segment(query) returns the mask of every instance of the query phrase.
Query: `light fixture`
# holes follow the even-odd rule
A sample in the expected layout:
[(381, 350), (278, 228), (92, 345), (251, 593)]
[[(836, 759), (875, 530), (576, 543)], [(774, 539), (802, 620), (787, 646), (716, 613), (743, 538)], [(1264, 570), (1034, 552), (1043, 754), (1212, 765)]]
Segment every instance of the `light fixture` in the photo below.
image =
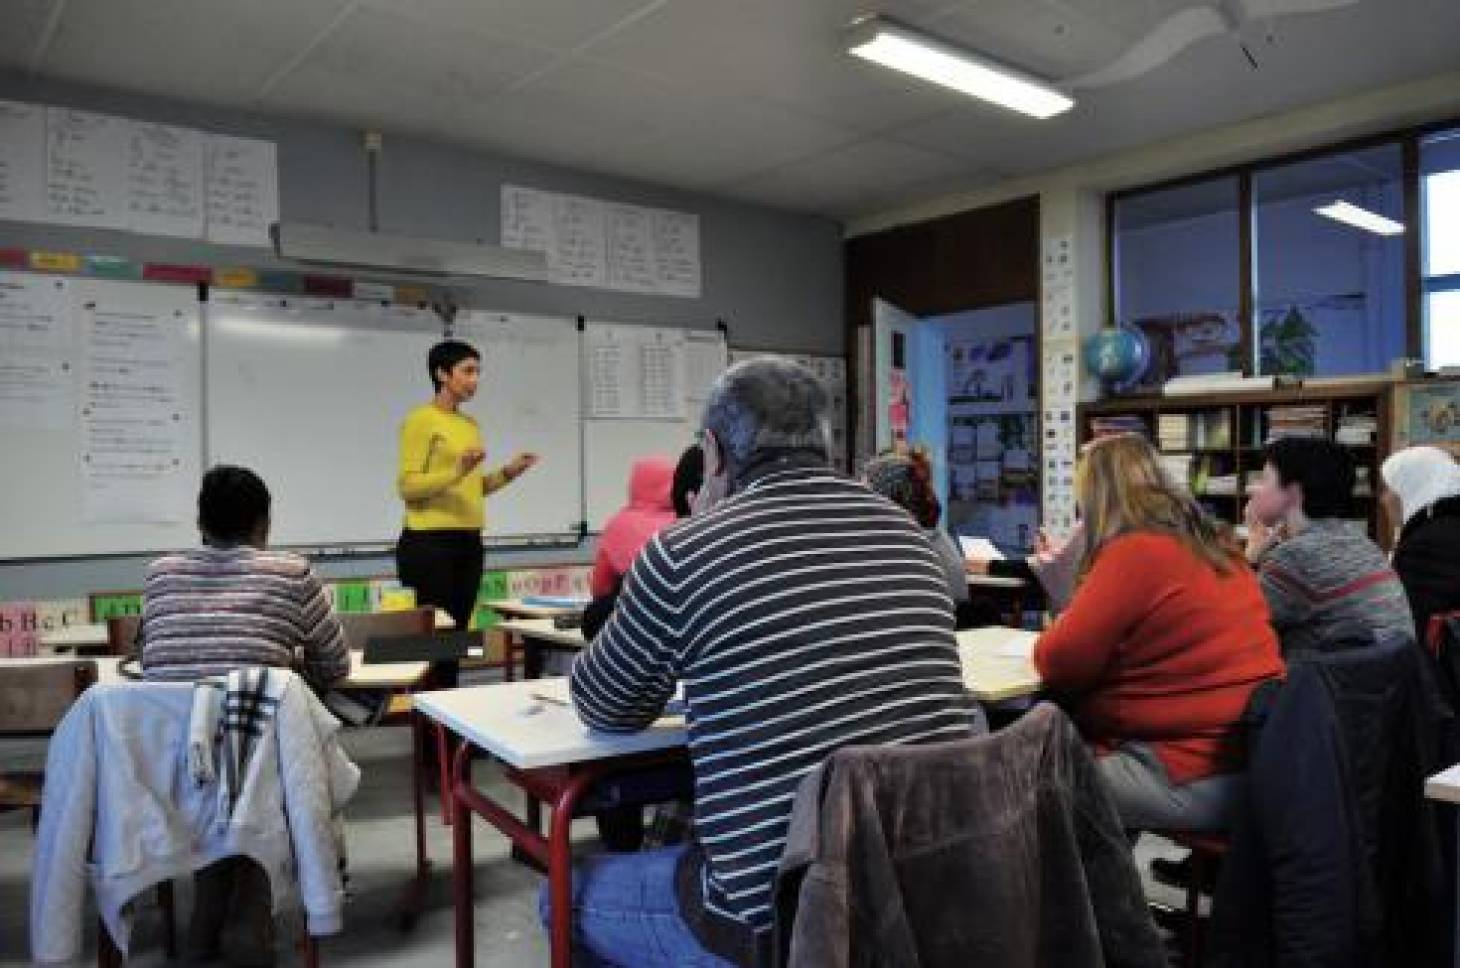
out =
[(1340, 200), (1324, 206), (1314, 208), (1315, 213), (1340, 222), (1384, 236), (1391, 236), (1401, 234), (1406, 230), (1403, 224), (1345, 201)]
[(876, 15), (870, 15), (854, 22), (847, 30), (847, 50), (853, 55), (1043, 120), (1074, 107), (1074, 99), (1041, 79)]
[(282, 258), (334, 266), (354, 267), (441, 276), (476, 276), (531, 281), (546, 281), (548, 276), (547, 259), (543, 252), (485, 244), (389, 235), (349, 230), (298, 222), (275, 223), (272, 232), (276, 253)]

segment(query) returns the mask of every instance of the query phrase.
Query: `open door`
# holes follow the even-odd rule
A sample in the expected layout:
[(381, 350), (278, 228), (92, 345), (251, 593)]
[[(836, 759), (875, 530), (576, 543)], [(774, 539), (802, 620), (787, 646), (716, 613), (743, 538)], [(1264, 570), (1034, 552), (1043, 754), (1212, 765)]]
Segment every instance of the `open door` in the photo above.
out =
[(920, 446), (929, 453), (933, 467), (934, 483), (941, 502), (947, 503), (946, 443), (947, 439), (945, 339), (942, 327), (927, 322), (878, 297), (873, 302), (873, 362), (874, 410), (872, 422), (876, 452)]

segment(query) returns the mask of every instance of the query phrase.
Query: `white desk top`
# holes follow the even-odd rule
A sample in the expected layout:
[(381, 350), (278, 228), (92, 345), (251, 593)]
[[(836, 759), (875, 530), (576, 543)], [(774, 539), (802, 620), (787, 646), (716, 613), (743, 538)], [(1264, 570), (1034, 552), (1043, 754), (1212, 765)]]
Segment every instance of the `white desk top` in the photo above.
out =
[(105, 623), (89, 623), (69, 626), (61, 629), (42, 633), (38, 639), (42, 649), (55, 651), (91, 647), (105, 647), (108, 643), (107, 627)]
[(509, 619), (550, 619), (560, 615), (580, 613), (583, 607), (572, 607), (532, 604), (520, 599), (507, 599), (486, 603), (493, 609)]
[[(588, 731), (568, 704), (567, 679), (551, 678), (420, 693), (415, 696), (416, 708), (511, 765), (524, 770), (675, 748), (684, 744), (687, 737), (682, 717), (664, 717), (644, 732), (617, 734)], [(1037, 633), (996, 626), (959, 633), (959, 648), (966, 684), (973, 695), (988, 702), (1032, 695), (1042, 684), (1027, 656)], [(534, 696), (546, 696), (563, 704), (540, 700)]]
[(430, 663), (423, 661), (396, 662), (364, 664), (362, 650), (351, 650), (351, 669), (347, 678), (337, 686), (344, 689), (360, 688), (373, 689), (410, 688), (420, 683), (430, 670)]
[(1456, 804), (1460, 804), (1460, 763), (1429, 778), (1425, 784), (1425, 796), (1430, 799)]
[(1025, 579), (1017, 577), (967, 574), (967, 582), (971, 588), (988, 588), (1021, 589), (1027, 587), (1028, 583)]
[(503, 632), (537, 640), (561, 647), (583, 649), (587, 644), (580, 628), (557, 630), (551, 618), (509, 619), (498, 623), (495, 628)]
[(64, 663), (69, 664), (78, 661), (95, 662), (98, 673), (98, 684), (115, 684), (134, 680), (124, 678), (120, 673), (119, 668), (123, 657), (113, 656), (98, 656), (75, 659), (69, 657), (49, 656), (37, 656), (35, 657), (8, 657), (0, 658), (0, 675), (8, 667)]
[[(88, 623), (75, 625), (42, 634), (39, 640), (42, 649), (48, 651), (67, 651), (79, 648), (102, 647), (108, 645), (107, 623)], [(435, 625), (437, 632), (455, 629), (455, 623), (445, 611), (438, 609), (435, 614)]]
[[(567, 702), (567, 681), (559, 677), (419, 693), (415, 697), (415, 708), (514, 767), (524, 770), (683, 747), (687, 739), (682, 717), (666, 717), (648, 729), (634, 733), (604, 733), (587, 730)], [(566, 704), (541, 701), (533, 696), (550, 696)]]
[(1033, 646), (1038, 637), (1038, 633), (1002, 626), (991, 626), (956, 633), (966, 689), (980, 701), (994, 702), (1033, 695), (1041, 689), (1042, 682), (1030, 659)]

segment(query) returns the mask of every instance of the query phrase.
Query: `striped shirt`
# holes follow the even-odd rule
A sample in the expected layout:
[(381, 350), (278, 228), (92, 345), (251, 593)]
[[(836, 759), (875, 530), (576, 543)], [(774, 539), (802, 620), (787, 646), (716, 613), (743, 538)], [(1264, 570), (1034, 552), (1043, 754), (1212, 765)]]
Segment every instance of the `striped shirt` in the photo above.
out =
[(695, 780), (695, 835), (705, 864), (699, 898), (705, 910), (684, 913), (692, 925), (705, 913), (762, 934), (771, 927), (771, 887), (798, 781), (833, 751), (845, 745), (918, 743), (966, 737), (983, 718), (963, 687), (944, 568), (921, 531), (902, 509), (822, 467), (782, 462), (751, 481), (741, 493), (710, 512), (662, 532), (647, 545), (632, 568), (612, 618), (572, 668), (572, 697), (580, 716), (591, 728), (629, 732), (653, 723), (681, 680), (685, 688), (690, 755)]
[(1404, 588), (1378, 545), (1340, 519), (1314, 519), (1296, 534), (1266, 549), (1256, 560), (1258, 575), (1286, 658), (1327, 650), (1342, 639), (1355, 637), (1384, 641), (1415, 636), (1413, 620)]
[(224, 674), (235, 668), (260, 665), (291, 667), (299, 651), (304, 677), (323, 686), (348, 676), (350, 659), (343, 632), (326, 590), (308, 562), (299, 556), (240, 546), (229, 548), (206, 547), (157, 559), (149, 566), (144, 587), (141, 658), (147, 679), (183, 681)]

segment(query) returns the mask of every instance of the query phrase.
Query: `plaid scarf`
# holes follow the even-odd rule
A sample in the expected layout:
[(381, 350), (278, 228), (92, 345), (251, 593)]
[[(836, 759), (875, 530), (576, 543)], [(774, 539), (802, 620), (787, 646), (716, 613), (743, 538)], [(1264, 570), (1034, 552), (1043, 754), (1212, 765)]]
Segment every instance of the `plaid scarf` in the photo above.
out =
[[(221, 768), (217, 770), (220, 810), (224, 816), (231, 816), (242, 789), (248, 766), (260, 736), (275, 714), (287, 683), (287, 677), (268, 667), (230, 670), (225, 683), (208, 683), (213, 701), (222, 703), (213, 745), (220, 753)], [(214, 771), (194, 769), (195, 780)], [(194, 716), (196, 721), (198, 712), (195, 704)], [(222, 695), (217, 697), (220, 686)]]

